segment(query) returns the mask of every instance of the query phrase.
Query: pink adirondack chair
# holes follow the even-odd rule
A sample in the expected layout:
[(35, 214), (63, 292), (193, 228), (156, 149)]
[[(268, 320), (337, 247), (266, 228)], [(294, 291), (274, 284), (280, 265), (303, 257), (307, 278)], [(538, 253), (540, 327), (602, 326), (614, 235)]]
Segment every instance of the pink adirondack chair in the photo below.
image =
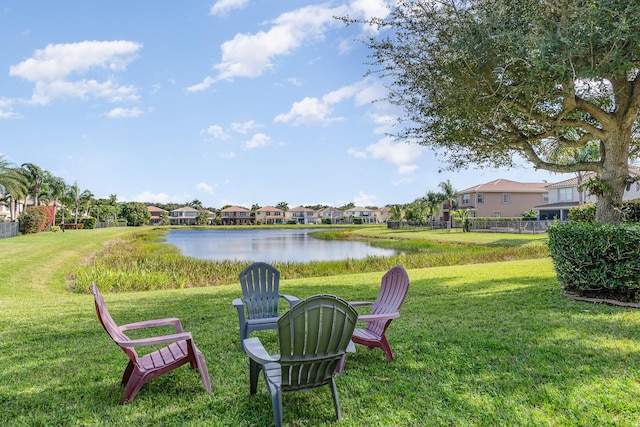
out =
[[(208, 393), (212, 390), (205, 360), (203, 355), (196, 347), (190, 332), (184, 332), (180, 319), (176, 318), (157, 319), (127, 324), (119, 326), (114, 322), (105, 305), (103, 297), (96, 285), (92, 282), (92, 292), (94, 296), (96, 311), (99, 319), (105, 330), (114, 342), (123, 350), (130, 360), (124, 372), (121, 383), (125, 386), (124, 394), (121, 403), (128, 403), (132, 401), (141, 388), (147, 381), (171, 371), (189, 362), (191, 367), (200, 371), (203, 384)], [(141, 339), (131, 339), (123, 332), (129, 330), (162, 326), (173, 325), (176, 330), (176, 334), (158, 336)], [(140, 357), (135, 348), (137, 347), (167, 344), (169, 345)]]
[[(358, 316), (358, 322), (366, 322), (365, 329), (357, 328), (355, 329), (352, 337), (352, 341), (357, 344), (361, 344), (370, 348), (380, 347), (389, 361), (394, 361), (393, 354), (386, 336), (386, 331), (392, 320), (399, 317), (399, 310), (405, 299), (409, 286), (409, 279), (406, 270), (401, 266), (395, 266), (388, 271), (382, 278), (380, 291), (375, 302), (350, 302), (349, 304), (354, 307), (363, 306), (372, 306), (371, 310), (369, 314)], [(336, 370), (339, 374), (343, 370), (346, 360), (346, 353)]]

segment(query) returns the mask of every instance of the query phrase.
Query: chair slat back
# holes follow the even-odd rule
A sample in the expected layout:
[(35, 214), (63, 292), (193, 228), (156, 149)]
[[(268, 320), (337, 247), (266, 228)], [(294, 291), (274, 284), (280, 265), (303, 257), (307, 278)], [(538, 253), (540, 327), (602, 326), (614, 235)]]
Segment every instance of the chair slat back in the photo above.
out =
[[(94, 296), (94, 299), (97, 315), (101, 324), (112, 340), (116, 343), (130, 340), (128, 336), (122, 332), (113, 319), (105, 305), (103, 297), (95, 283), (92, 283), (92, 292)], [(134, 349), (120, 346), (120, 347), (135, 364), (137, 362), (138, 356)]]
[[(383, 277), (381, 281), (381, 287), (377, 298), (371, 310), (371, 314), (386, 314), (399, 311), (400, 308), (406, 297), (409, 287), (409, 279), (406, 270), (401, 266), (395, 266), (388, 271)], [(383, 335), (385, 331), (392, 319), (368, 322), (365, 329), (374, 333), (379, 336)]]
[(355, 327), (358, 315), (355, 309), (345, 301), (333, 295), (317, 295), (300, 302), (279, 319), (278, 324), (280, 351), (280, 363), (282, 371), (282, 386), (285, 391), (302, 390), (328, 384), (349, 343)]
[(247, 319), (257, 319), (278, 317), (279, 284), (280, 272), (274, 267), (266, 263), (261, 262), (257, 262), (248, 266), (240, 273), (239, 277), (243, 294), (243, 301), (247, 308)]

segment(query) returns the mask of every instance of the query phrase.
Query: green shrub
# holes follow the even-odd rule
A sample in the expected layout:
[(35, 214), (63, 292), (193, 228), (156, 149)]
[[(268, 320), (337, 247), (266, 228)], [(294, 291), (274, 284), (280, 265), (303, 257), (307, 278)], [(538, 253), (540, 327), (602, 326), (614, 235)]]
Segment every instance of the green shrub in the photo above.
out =
[(84, 224), (84, 229), (95, 229), (96, 225), (96, 218), (91, 218), (86, 218), (82, 219), (82, 223)]
[(323, 218), (321, 222), (323, 223), (321, 224), (332, 224), (332, 222), (331, 218)]
[(618, 225), (580, 222), (572, 222), (561, 224), (554, 224), (548, 229), (550, 253), (557, 273), (558, 280), (566, 291), (573, 292), (583, 296), (601, 296), (626, 301), (637, 299), (636, 294), (640, 287), (640, 226), (629, 224)]
[(49, 225), (48, 221), (49, 217), (47, 207), (43, 206), (36, 206), (34, 207), (30, 207), (21, 213), (18, 219), (19, 223), (19, 232), (23, 234), (29, 234), (41, 232)]
[(582, 205), (573, 207), (569, 209), (568, 215), (568, 219), (572, 221), (583, 222), (594, 222), (596, 213), (596, 203), (587, 203)]

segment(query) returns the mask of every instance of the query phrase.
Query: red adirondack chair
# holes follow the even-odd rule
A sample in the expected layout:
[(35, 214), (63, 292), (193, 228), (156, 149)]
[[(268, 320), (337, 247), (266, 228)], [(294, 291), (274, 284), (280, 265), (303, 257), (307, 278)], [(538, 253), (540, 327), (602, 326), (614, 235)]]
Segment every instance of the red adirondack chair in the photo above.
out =
[[(363, 306), (372, 306), (371, 310), (369, 314), (358, 316), (358, 322), (366, 322), (365, 329), (355, 328), (352, 339), (353, 343), (364, 345), (370, 348), (380, 347), (390, 362), (394, 360), (392, 351), (386, 337), (386, 331), (392, 320), (399, 317), (399, 310), (405, 299), (409, 286), (409, 279), (405, 269), (401, 266), (395, 266), (388, 271), (382, 278), (380, 291), (375, 302), (350, 302), (349, 304), (354, 307)], [(343, 370), (346, 359), (346, 353), (345, 356), (339, 365), (336, 371), (340, 372)]]
[[(123, 350), (130, 360), (124, 372), (121, 382), (125, 387), (122, 403), (131, 402), (144, 384), (153, 378), (160, 376), (190, 362), (192, 368), (199, 370), (205, 389), (210, 392), (211, 386), (206, 363), (203, 355), (196, 347), (190, 332), (184, 332), (181, 321), (177, 318), (158, 319), (127, 324), (119, 326), (114, 322), (105, 305), (103, 297), (96, 285), (92, 282), (92, 287), (97, 315), (104, 329), (115, 343)], [(141, 339), (131, 339), (123, 332), (127, 330), (155, 327), (173, 325), (176, 330), (176, 334), (158, 336)], [(140, 357), (136, 351), (136, 347), (156, 345), (169, 344), (169, 345)]]

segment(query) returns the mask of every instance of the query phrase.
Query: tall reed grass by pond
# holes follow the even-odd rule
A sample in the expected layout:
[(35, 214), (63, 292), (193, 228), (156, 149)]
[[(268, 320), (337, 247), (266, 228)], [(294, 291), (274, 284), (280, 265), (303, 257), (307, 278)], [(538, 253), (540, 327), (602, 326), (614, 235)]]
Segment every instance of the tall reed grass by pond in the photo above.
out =
[[(144, 229), (128, 238), (113, 242), (84, 261), (83, 265), (76, 268), (70, 282), (70, 288), (77, 292), (88, 292), (92, 282), (100, 283), (103, 290), (114, 292), (213, 286), (236, 281), (239, 273), (246, 265), (246, 261), (217, 261), (203, 260), (182, 256), (176, 248), (161, 242), (166, 230), (156, 230)], [(392, 239), (387, 235), (382, 238), (354, 235), (350, 229), (315, 231), (314, 237), (325, 239), (351, 239), (366, 240), (374, 245), (405, 252), (405, 254), (388, 257), (369, 257), (359, 260), (349, 259), (341, 261), (298, 263), (273, 263), (281, 272), (282, 279), (328, 276), (358, 272), (383, 271), (400, 264), (407, 268), (418, 268), (546, 257), (548, 253), (545, 244), (518, 245), (477, 245), (454, 243), (440, 243), (425, 239), (420, 240)]]

